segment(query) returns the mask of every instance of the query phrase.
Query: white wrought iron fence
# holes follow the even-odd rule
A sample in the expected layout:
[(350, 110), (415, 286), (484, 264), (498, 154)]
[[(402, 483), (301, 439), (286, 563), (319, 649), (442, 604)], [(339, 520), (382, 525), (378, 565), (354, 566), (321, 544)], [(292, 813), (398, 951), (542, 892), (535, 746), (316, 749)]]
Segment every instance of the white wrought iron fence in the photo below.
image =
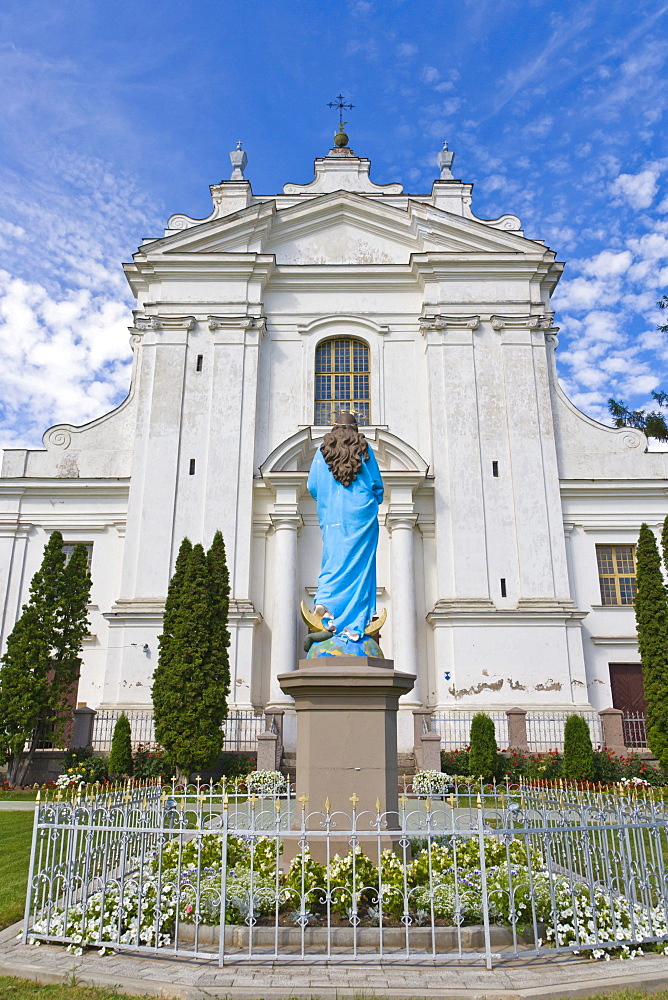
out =
[[(460, 711), (447, 713), (432, 713), (431, 720), (432, 731), (439, 733), (441, 737), (441, 746), (447, 750), (463, 749), (470, 744), (470, 726), (475, 713)], [(496, 713), (486, 713), (494, 722), (497, 745), (501, 750), (508, 749), (508, 729), (507, 716), (503, 711)]]
[(564, 742), (564, 728), (566, 721), (571, 714), (579, 714), (584, 718), (588, 725), (593, 746), (595, 748), (603, 744), (602, 727), (600, 717), (592, 712), (581, 712), (577, 713), (565, 712), (528, 712), (526, 717), (527, 735), (527, 740), (530, 752), (543, 753), (553, 750), (563, 751)]
[(252, 960), (362, 961), (425, 959), (441, 963), (466, 960), (492, 965), (497, 958), (571, 951), (600, 957), (611, 950), (628, 955), (640, 948), (664, 949), (668, 940), (666, 804), (653, 793), (616, 791), (607, 793), (526, 783), (511, 787), (445, 784), (440, 794), (428, 798), (402, 794), (397, 811), (363, 810), (353, 793), (343, 812), (292, 795), (249, 797), (238, 784), (234, 790), (131, 785), (62, 801), (37, 802), (23, 940), (163, 955), (188, 956), (227, 965)]
[[(257, 735), (265, 730), (265, 717), (249, 711), (230, 712), (224, 726), (225, 739), (223, 746), (223, 751), (249, 751), (257, 749)], [(94, 720), (92, 746), (97, 752), (110, 750), (114, 727), (121, 713), (120, 710), (97, 711)], [(155, 736), (153, 715), (152, 711), (127, 710), (126, 714), (130, 723), (133, 749), (140, 745), (155, 742)]]
[[(529, 752), (542, 753), (551, 750), (563, 750), (563, 733), (566, 720), (571, 713), (567, 712), (530, 712), (526, 713), (526, 727)], [(442, 747), (447, 750), (461, 749), (469, 745), (471, 722), (475, 713), (462, 711), (447, 713), (433, 713), (431, 717), (432, 730), (440, 734)], [(487, 713), (494, 721), (497, 744), (500, 750), (508, 750), (509, 742), (507, 716), (505, 712)], [(601, 720), (597, 713), (580, 713), (587, 721), (594, 747), (602, 745), (603, 740)]]
[(630, 749), (647, 749), (646, 715), (643, 711), (634, 713), (627, 712), (622, 715), (622, 721), (624, 740), (624, 745)]

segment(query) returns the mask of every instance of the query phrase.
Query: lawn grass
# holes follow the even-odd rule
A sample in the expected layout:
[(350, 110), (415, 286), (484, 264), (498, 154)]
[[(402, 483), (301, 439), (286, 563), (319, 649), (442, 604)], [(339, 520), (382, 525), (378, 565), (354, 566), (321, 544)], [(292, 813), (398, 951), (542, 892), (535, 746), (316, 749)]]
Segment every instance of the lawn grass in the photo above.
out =
[(27, 884), (32, 833), (34, 818), (32, 811), (0, 812), (0, 929), (8, 926), (23, 917)]
[[(67, 983), (43, 985), (30, 980), (0, 976), (0, 1000), (150, 1000), (154, 1000), (154, 995), (145, 994), (137, 995), (119, 994), (114, 988), (77, 985), (71, 985)], [(589, 1000), (668, 1000), (668, 992), (649, 993), (634, 990), (607, 994), (598, 994), (589, 998)], [(376, 996), (375, 992), (361, 991), (355, 995), (360, 998)], [(262, 998), (261, 987), (257, 998)], [(285, 1000), (289, 1000), (289, 994), (286, 994)], [(317, 998), (317, 990), (313, 997)], [(412, 1000), (407, 996), (404, 1000)]]
[[(129, 996), (125, 994), (119, 994), (117, 990), (111, 988), (64, 984), (52, 984), (46, 985), (23, 979), (0, 976), (0, 1000), (113, 1000), (146, 1000), (148, 994)], [(151, 1000), (155, 1000), (155, 996), (151, 996)]]
[(14, 801), (27, 800), (35, 800), (38, 789), (13, 789), (6, 790), (0, 790), (0, 801), (5, 801), (10, 800)]

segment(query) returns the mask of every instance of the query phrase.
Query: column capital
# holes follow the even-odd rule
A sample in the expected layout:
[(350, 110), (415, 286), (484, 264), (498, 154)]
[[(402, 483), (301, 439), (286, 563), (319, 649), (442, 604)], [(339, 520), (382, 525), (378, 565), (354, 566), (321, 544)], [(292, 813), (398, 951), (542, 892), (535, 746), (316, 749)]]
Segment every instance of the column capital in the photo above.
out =
[(385, 517), (385, 525), (391, 533), (395, 529), (406, 529), (413, 530), (418, 521), (418, 514), (402, 510), (393, 510), (390, 508)]
[[(297, 508), (290, 510), (288, 505), (275, 505), (274, 512), (269, 515), (270, 519), (275, 531), (286, 529), (297, 531), (303, 526), (303, 519)], [(284, 507), (286, 509), (279, 509)]]

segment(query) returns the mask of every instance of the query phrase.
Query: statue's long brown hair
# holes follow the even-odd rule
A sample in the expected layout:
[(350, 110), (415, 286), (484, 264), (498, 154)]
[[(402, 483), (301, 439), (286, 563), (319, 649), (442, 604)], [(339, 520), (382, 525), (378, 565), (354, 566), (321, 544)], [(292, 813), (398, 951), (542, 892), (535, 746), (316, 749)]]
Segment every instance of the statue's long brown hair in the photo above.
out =
[(338, 425), (325, 435), (321, 449), (324, 459), (335, 479), (341, 483), (344, 487), (348, 487), (356, 478), (360, 470), (362, 461), (368, 461), (368, 443), (365, 438), (353, 424)]

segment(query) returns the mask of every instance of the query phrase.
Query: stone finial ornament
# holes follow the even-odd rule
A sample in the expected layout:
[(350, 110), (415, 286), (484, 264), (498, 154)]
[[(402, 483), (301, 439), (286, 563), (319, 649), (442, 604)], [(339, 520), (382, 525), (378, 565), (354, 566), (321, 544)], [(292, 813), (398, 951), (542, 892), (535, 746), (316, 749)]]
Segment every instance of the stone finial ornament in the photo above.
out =
[(238, 140), (236, 150), (230, 153), (230, 159), (233, 169), (230, 179), (234, 181), (244, 180), (244, 170), (247, 164), (248, 160), (246, 152), (242, 150), (242, 142)]
[(440, 180), (452, 180), (454, 177), (451, 169), (453, 161), (454, 161), (455, 153), (449, 150), (447, 140), (444, 140), (443, 144), (443, 148), (438, 155), (438, 165), (440, 169)]

